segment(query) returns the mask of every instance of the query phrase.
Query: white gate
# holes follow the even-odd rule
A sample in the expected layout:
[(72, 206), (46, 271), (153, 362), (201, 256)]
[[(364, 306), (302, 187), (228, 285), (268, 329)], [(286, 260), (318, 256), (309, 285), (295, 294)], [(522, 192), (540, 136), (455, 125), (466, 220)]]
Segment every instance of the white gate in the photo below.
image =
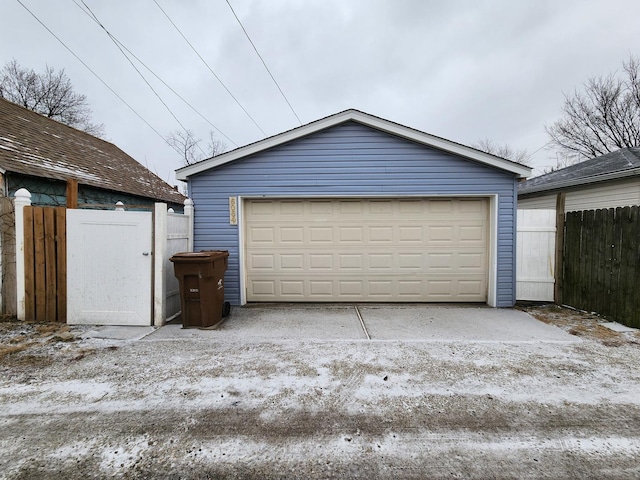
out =
[(142, 212), (80, 210), (67, 210), (67, 256), (68, 300), (67, 324), (130, 325), (152, 325), (152, 212)]
[(556, 210), (546, 210), (530, 209), (517, 211), (517, 247), (516, 296), (517, 300), (542, 301), (554, 302), (554, 286), (556, 222)]

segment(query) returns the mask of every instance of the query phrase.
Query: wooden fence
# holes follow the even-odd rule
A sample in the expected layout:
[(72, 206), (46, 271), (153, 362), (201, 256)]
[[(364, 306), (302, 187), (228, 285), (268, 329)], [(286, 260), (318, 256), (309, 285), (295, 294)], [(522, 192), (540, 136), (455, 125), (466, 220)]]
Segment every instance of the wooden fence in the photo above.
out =
[(66, 322), (67, 292), (66, 251), (66, 207), (43, 207), (29, 206), (24, 208), (25, 290), (25, 319), (33, 321)]
[[(123, 264), (121, 252), (133, 242), (126, 242), (118, 235), (113, 236), (123, 242), (121, 250), (115, 249), (116, 257), (113, 261), (107, 257), (105, 252), (88, 257), (87, 261), (97, 260), (87, 267), (87, 275), (73, 275), (74, 261), (78, 261), (78, 248), (68, 251), (70, 240), (78, 237), (78, 230), (68, 225), (74, 209), (68, 210), (64, 207), (47, 207), (31, 206), (31, 195), (25, 188), (15, 192), (15, 242), (17, 254), (15, 258), (17, 313), (18, 319), (47, 322), (68, 322), (72, 313), (83, 306), (73, 302), (68, 292), (75, 293), (84, 285), (92, 285), (118, 271), (126, 275), (110, 284), (108, 293), (115, 299), (131, 296), (125, 280), (135, 277), (140, 272), (129, 262)], [(180, 313), (180, 299), (177, 284), (169, 258), (178, 251), (193, 251), (193, 202), (188, 198), (184, 204), (184, 214), (175, 214), (162, 203), (155, 203), (151, 216), (152, 231), (145, 234), (148, 244), (134, 255), (154, 260), (148, 263), (148, 281), (149, 294), (143, 296), (142, 303), (152, 305), (141, 324), (159, 326)], [(119, 324), (121, 315), (117, 313), (128, 306), (123, 302), (115, 301), (107, 305), (107, 310), (103, 312), (107, 320), (100, 320), (97, 324)], [(132, 225), (128, 217), (142, 213), (121, 211), (116, 223), (125, 227)], [(95, 210), (95, 225), (104, 225), (104, 215), (112, 212)], [(126, 210), (122, 204), (115, 204), (115, 210)], [(101, 306), (105, 305), (103, 294)]]
[(566, 214), (565, 222), (563, 268), (563, 303), (584, 310), (597, 312), (608, 319), (617, 321), (631, 327), (640, 328), (640, 206), (572, 212)]

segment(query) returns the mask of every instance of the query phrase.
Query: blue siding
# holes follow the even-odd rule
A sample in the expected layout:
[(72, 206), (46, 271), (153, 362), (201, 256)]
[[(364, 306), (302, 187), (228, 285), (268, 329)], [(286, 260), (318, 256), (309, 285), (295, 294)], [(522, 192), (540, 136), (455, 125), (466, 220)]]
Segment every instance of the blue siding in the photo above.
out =
[(348, 122), (196, 175), (189, 179), (189, 191), (195, 205), (195, 249), (226, 249), (230, 251), (229, 268), (225, 277), (225, 297), (235, 306), (240, 302), (238, 227), (229, 225), (228, 197), (233, 196), (277, 196), (424, 195), (498, 194), (498, 255), (497, 306), (510, 308), (515, 302), (515, 216), (516, 180), (513, 174), (384, 133), (355, 122)]

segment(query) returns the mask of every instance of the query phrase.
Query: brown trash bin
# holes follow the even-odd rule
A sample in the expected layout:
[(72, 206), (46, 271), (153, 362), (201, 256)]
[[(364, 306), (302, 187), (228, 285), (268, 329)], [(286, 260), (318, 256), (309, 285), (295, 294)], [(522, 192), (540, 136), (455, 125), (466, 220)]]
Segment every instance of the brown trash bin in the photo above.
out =
[(196, 327), (204, 328), (217, 326), (229, 314), (230, 304), (224, 301), (224, 275), (228, 265), (228, 251), (203, 251), (178, 253), (169, 258), (174, 265), (174, 273), (178, 280), (180, 292), (182, 313), (182, 320), (183, 328)]

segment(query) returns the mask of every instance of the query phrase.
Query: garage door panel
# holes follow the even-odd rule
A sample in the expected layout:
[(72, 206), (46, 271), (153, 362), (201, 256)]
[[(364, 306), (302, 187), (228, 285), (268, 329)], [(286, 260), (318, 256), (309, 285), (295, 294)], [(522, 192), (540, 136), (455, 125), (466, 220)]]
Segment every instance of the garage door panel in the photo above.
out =
[(461, 225), (458, 231), (459, 241), (464, 242), (474, 242), (478, 244), (483, 244), (485, 240), (485, 232), (484, 228), (480, 225)]
[(280, 254), (278, 256), (280, 268), (283, 270), (294, 271), (298, 272), (303, 271), (304, 267), (304, 256), (301, 254)]
[(334, 293), (333, 281), (329, 280), (313, 280), (311, 279), (307, 281), (309, 285), (309, 295), (311, 299), (326, 298), (332, 298)]
[(459, 199), (457, 203), (458, 207), (458, 211), (461, 213), (480, 214), (484, 213), (485, 205), (486, 202), (482, 199)]
[(362, 201), (358, 200), (342, 200), (338, 202), (338, 210), (341, 214), (353, 216), (361, 216), (363, 212), (363, 205)]
[(368, 228), (368, 237), (370, 243), (387, 244), (392, 244), (394, 239), (393, 234), (393, 228), (386, 226), (374, 226)]
[(305, 244), (304, 231), (303, 227), (271, 227), (274, 231), (273, 238), (278, 238), (277, 232), (279, 233), (280, 243), (304, 245)]
[(274, 232), (274, 228), (270, 227), (249, 227), (248, 232), (248, 236), (250, 241), (254, 244), (266, 244), (273, 245), (275, 238)]
[(309, 254), (309, 265), (310, 269), (317, 270), (333, 270), (333, 254)]
[(344, 200), (315, 199), (311, 200), (248, 200), (245, 210), (246, 244), (245, 248), (247, 301), (486, 301), (487, 293), (488, 238), (488, 201), (484, 199), (354, 199)]
[(363, 231), (363, 227), (342, 226), (338, 226), (338, 233), (339, 241), (343, 243), (356, 243), (361, 244), (364, 239)]
[(248, 213), (253, 217), (273, 217), (275, 212), (274, 213), (275, 202), (271, 200), (261, 201), (252, 201), (249, 205), (249, 209)]
[(304, 298), (304, 282), (301, 280), (282, 280), (280, 284), (281, 295), (286, 296), (292, 296), (298, 298)]
[(279, 213), (284, 216), (290, 215), (294, 215), (298, 216), (304, 214), (304, 209), (305, 205), (303, 200), (284, 200), (276, 203), (279, 207)]
[(248, 267), (250, 271), (265, 271), (272, 275), (286, 274), (287, 271), (314, 275), (313, 270), (331, 272), (338, 274), (352, 270), (366, 275), (378, 272), (393, 273), (395, 272), (437, 274), (442, 271), (464, 273), (462, 272), (480, 273), (485, 271), (487, 260), (486, 253), (482, 252), (474, 253), (447, 252), (385, 253), (331, 252), (327, 250), (322, 250), (317, 253), (304, 252), (295, 254), (277, 252), (266, 253), (262, 253), (249, 253)]
[(336, 301), (336, 290), (341, 297), (337, 300), (352, 301), (444, 301), (449, 302), (462, 301), (479, 302), (485, 299), (486, 282), (481, 278), (474, 280), (428, 279), (384, 278), (372, 279), (350, 278), (335, 280), (329, 280), (325, 278), (307, 278), (297, 281), (284, 280), (275, 282), (271, 280), (253, 280), (249, 283), (248, 294), (256, 301), (272, 301), (275, 295), (279, 301), (323, 301), (327, 300)]
[(338, 254), (339, 263), (338, 264), (340, 270), (345, 270), (354, 269), (358, 271), (362, 271), (363, 267), (363, 254)]
[(316, 243), (333, 244), (333, 227), (308, 227), (309, 231), (309, 243)]
[(313, 215), (325, 215), (332, 214), (334, 205), (333, 201), (329, 200), (309, 200), (308, 205), (309, 213)]

